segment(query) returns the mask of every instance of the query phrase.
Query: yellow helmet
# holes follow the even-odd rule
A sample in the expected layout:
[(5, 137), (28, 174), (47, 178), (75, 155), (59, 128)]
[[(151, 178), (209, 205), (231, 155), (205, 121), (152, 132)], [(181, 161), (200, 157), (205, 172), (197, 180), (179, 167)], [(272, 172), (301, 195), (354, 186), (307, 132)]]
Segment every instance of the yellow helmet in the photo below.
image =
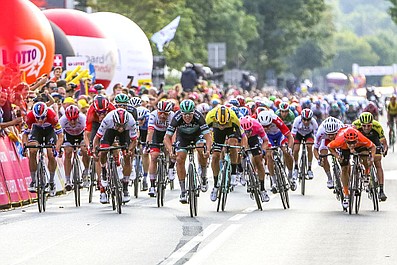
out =
[(221, 125), (225, 125), (230, 119), (230, 110), (225, 106), (223, 105), (219, 107), (218, 108), (216, 112), (215, 117), (219, 124)]

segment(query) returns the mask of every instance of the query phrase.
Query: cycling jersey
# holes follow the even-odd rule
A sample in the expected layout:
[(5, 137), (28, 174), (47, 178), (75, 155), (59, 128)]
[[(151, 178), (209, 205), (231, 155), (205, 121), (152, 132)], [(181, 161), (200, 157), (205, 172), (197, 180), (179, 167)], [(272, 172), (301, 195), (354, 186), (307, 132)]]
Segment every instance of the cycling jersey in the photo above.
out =
[(273, 117), (272, 123), (265, 130), (268, 136), (270, 135), (274, 135), (280, 132), (284, 135), (286, 136), (290, 131), (283, 121), (275, 114), (272, 114), (272, 119)]
[(240, 132), (242, 136), (243, 133), (244, 135), (244, 132), (240, 126), (240, 122), (235, 112), (230, 109), (229, 111), (230, 113), (230, 118), (228, 122), (226, 124), (222, 125), (219, 124), (215, 116), (218, 109), (219, 108), (215, 108), (210, 111), (207, 114), (206, 118), (206, 122), (208, 125), (210, 127), (218, 129), (223, 130), (227, 128), (234, 128), (236, 132)]
[(65, 115), (60, 118), (59, 122), (64, 132), (70, 135), (79, 135), (84, 131), (86, 123), (86, 117), (84, 114), (80, 113), (79, 114), (79, 115), (76, 121), (76, 122), (75, 126), (72, 126), (68, 120)]
[(397, 115), (397, 102), (394, 104), (393, 105), (391, 101), (387, 106), (387, 111), (389, 115)]
[[(87, 111), (86, 126), (85, 131), (90, 132), (92, 131), (92, 125), (94, 122), (99, 123), (100, 123), (98, 114), (96, 113), (95, 109), (92, 104)], [(108, 109), (108, 113), (111, 111), (116, 109), (114, 105), (110, 103), (109, 104)]]
[(251, 120), (253, 121), (253, 125), (251, 134), (250, 138), (256, 136), (260, 138), (264, 141), (268, 140), (267, 134), (266, 134), (265, 130), (264, 130), (262, 125), (256, 120)]
[(169, 135), (173, 135), (177, 128), (177, 133), (178, 133), (189, 136), (192, 135), (205, 134), (209, 133), (209, 128), (205, 121), (205, 120), (202, 114), (196, 110), (195, 109), (194, 114), (192, 121), (188, 124), (184, 121), (183, 117), (183, 113), (181, 111), (177, 111), (174, 116), (170, 124), (167, 129), (167, 134)]
[[(365, 136), (368, 137), (370, 139), (374, 137), (381, 139), (385, 138), (384, 131), (381, 125), (378, 121), (374, 120), (372, 122), (372, 127), (371, 131)], [(362, 131), (362, 125), (359, 119), (357, 119), (351, 124), (354, 125), (361, 133)]]
[[(314, 144), (314, 148), (318, 149), (321, 145), (322, 141), (324, 141), (325, 145), (326, 146), (330, 141), (325, 131), (325, 129), (323, 125), (323, 123), (321, 123), (315, 135)], [(341, 122), (341, 126), (345, 126), (342, 124)], [(320, 149), (322, 149), (321, 147)]]
[(294, 136), (298, 133), (303, 136), (313, 133), (316, 134), (318, 127), (318, 125), (315, 119), (312, 118), (308, 126), (305, 125), (302, 120), (302, 116), (299, 116), (295, 118), (293, 125), (292, 131), (291, 131)]
[[(104, 135), (107, 129), (111, 129), (116, 130), (116, 127), (113, 120), (113, 115), (116, 110), (112, 110), (114, 111), (109, 112), (102, 121), (100, 126), (97, 131), (96, 136), (100, 138)], [(128, 121), (126, 125), (125, 123), (124, 130), (125, 131), (129, 131), (129, 135), (131, 139), (131, 140), (135, 140), (137, 138), (136, 127), (136, 123), (132, 115), (133, 114), (131, 114), (127, 112), (126, 115), (128, 115)]]
[[(346, 142), (344, 136), (344, 132), (350, 127), (346, 127), (339, 130), (335, 139), (328, 144), (328, 147), (334, 149), (339, 148), (343, 150), (349, 150), (349, 149)], [(356, 131), (358, 135), (358, 140), (356, 145), (355, 148), (356, 149), (361, 147), (372, 148), (374, 145), (371, 140), (364, 136), (360, 131), (356, 130)]]
[(149, 116), (148, 129), (164, 132), (166, 132), (167, 128), (171, 122), (172, 119), (174, 115), (174, 113), (173, 111), (169, 112), (169, 113), (165, 121), (162, 121), (159, 119), (158, 110), (155, 110), (151, 112)]
[(292, 125), (293, 121), (294, 123), (295, 117), (295, 113), (294, 115), (293, 111), (289, 110), (289, 111), (288, 115), (284, 118), (281, 116), (281, 112), (279, 108), (275, 113), (287, 126)]
[(56, 114), (55, 111), (50, 108), (48, 108), (48, 112), (47, 113), (45, 122), (42, 124), (37, 123), (36, 119), (32, 111), (29, 112), (26, 117), (26, 122), (23, 129), (24, 133), (27, 134), (31, 133), (32, 129), (47, 129), (51, 127), (53, 128), (55, 133), (58, 134), (62, 133), (62, 129), (60, 125)]

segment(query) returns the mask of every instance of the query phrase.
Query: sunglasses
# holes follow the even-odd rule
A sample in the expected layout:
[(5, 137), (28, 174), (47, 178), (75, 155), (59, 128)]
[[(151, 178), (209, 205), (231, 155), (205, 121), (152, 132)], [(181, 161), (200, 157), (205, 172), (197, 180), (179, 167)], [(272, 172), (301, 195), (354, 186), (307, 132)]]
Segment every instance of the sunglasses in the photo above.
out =
[(302, 118), (303, 121), (311, 121), (311, 117), (310, 119)]
[(100, 111), (96, 110), (96, 112), (99, 116), (100, 115), (106, 114), (107, 110), (102, 110)]
[(182, 113), (183, 116), (193, 116), (193, 112), (189, 112), (191, 113)]
[(169, 113), (170, 112), (166, 112), (158, 111), (158, 114), (161, 115), (168, 115)]
[(39, 121), (45, 120), (47, 117), (45, 116), (39, 116), (41, 117), (36, 117), (36, 120)]
[(331, 137), (336, 136), (336, 133), (331, 133), (333, 134), (327, 134), (328, 137)]
[(357, 142), (358, 141), (346, 141), (347, 145), (355, 145)]
[(372, 127), (372, 124), (362, 124), (363, 129), (364, 128), (368, 128)]
[(248, 129), (250, 130), (245, 130), (245, 133), (248, 134), (252, 133), (252, 129)]

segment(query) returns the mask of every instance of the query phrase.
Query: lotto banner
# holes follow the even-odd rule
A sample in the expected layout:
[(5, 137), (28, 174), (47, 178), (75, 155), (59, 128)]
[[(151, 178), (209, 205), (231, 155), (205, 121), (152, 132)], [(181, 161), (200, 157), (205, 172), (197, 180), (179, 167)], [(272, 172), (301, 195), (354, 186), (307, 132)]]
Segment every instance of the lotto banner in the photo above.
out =
[(21, 198), (18, 190), (17, 183), (16, 179), (14, 178), (15, 174), (13, 167), (13, 160), (17, 159), (13, 149), (9, 150), (7, 145), (5, 141), (9, 138), (7, 137), (0, 137), (0, 159), (3, 178), (6, 184), (6, 188), (11, 202), (12, 204), (16, 203), (21, 202)]

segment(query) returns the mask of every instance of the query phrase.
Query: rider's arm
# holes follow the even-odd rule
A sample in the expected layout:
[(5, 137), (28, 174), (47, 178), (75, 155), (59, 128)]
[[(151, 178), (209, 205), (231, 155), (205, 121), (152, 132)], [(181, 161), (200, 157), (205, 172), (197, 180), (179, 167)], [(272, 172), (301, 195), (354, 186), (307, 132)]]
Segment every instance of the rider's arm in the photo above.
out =
[(293, 148), (294, 140), (294, 139), (291, 133), (289, 132), (286, 136), (288, 140), (288, 148), (291, 149)]
[(172, 141), (173, 133), (172, 135), (167, 132), (164, 138), (164, 144), (168, 153), (172, 153)]

